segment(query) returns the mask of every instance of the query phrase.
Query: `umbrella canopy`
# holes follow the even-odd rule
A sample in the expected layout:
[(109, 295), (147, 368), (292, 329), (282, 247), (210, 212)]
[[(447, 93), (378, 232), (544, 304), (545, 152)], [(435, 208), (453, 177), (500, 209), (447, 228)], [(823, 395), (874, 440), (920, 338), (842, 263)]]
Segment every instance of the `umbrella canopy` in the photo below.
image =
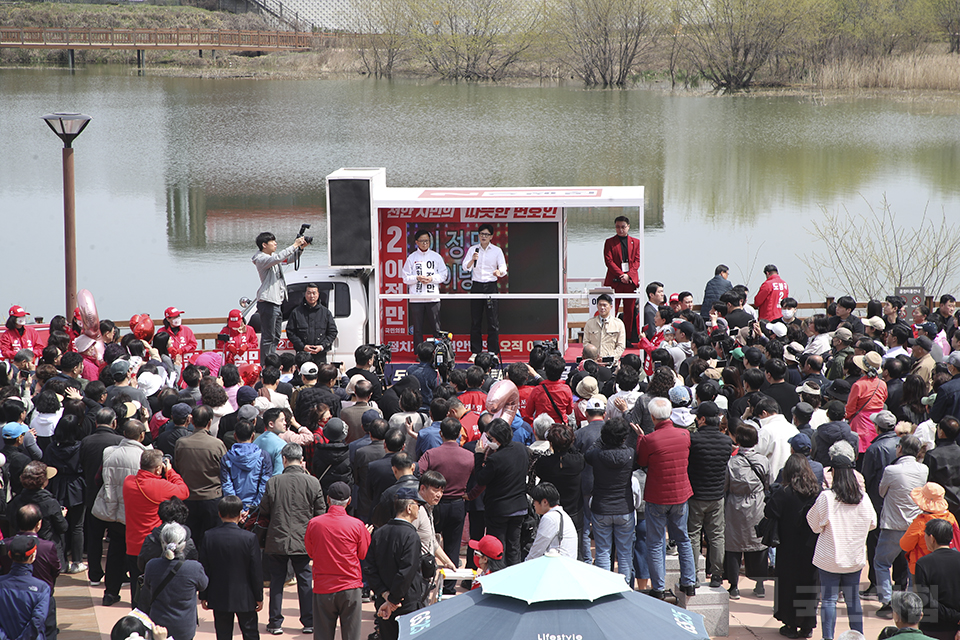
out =
[(631, 590), (623, 576), (574, 559), (548, 555), (518, 564), (479, 578), (484, 593), (507, 596), (530, 603), (563, 600), (583, 600), (592, 601), (602, 597)]
[(516, 599), (483, 593), (473, 590), (399, 618), (400, 639), (427, 640), (489, 640), (493, 638), (500, 640), (636, 640), (646, 638), (653, 640), (710, 640), (701, 615), (684, 610), (657, 599), (632, 591), (604, 597), (592, 602), (569, 600), (528, 604)]

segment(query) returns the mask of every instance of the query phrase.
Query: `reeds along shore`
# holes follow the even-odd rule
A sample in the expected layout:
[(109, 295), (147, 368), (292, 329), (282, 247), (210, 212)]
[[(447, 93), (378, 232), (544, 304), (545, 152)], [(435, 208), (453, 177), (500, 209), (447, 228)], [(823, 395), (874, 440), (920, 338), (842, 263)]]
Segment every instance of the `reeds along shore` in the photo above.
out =
[[(752, 87), (790, 87), (799, 89), (853, 91), (868, 90), (935, 91), (960, 92), (960, 54), (947, 53), (947, 43), (932, 42), (912, 51), (873, 56), (837, 57), (808, 67), (800, 74), (788, 64), (781, 66), (769, 62), (758, 71)], [(263, 18), (254, 14), (234, 14), (182, 6), (125, 6), (46, 3), (0, 5), (0, 25), (14, 27), (170, 28), (273, 29)], [(331, 46), (304, 53), (272, 53), (255, 57), (220, 52), (216, 57), (198, 57), (196, 52), (146, 52), (146, 64), (164, 75), (227, 77), (232, 76), (309, 78), (366, 73), (360, 49), (367, 39), (345, 34)], [(672, 87), (710, 90), (710, 83), (700, 75), (691, 61), (676, 55), (672, 37), (656, 37), (633, 66), (627, 87), (645, 85), (671, 86), (670, 64), (674, 67)], [(506, 72), (505, 79), (543, 79), (579, 82), (576, 72), (565, 60), (560, 47), (551, 44), (549, 36), (543, 36)], [(0, 65), (65, 65), (65, 50), (0, 49)], [(136, 64), (134, 51), (78, 50), (75, 57), (79, 64)], [(392, 75), (427, 77), (437, 75), (412, 47), (399, 56)]]

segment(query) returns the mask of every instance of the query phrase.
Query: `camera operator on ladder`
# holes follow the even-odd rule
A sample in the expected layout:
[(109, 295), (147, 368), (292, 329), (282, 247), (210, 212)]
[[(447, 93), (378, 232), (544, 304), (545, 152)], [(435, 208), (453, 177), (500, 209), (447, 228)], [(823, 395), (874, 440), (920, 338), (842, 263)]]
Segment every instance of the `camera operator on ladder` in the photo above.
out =
[(276, 353), (282, 326), (281, 304), (287, 299), (287, 288), (282, 269), (281, 264), (297, 256), (309, 242), (305, 237), (298, 236), (292, 245), (278, 252), (275, 234), (268, 232), (261, 232), (255, 240), (260, 251), (251, 258), (256, 267), (262, 284), (257, 292), (257, 310), (260, 316), (261, 332), (261, 360), (267, 356)]
[[(491, 242), (494, 232), (493, 226), (489, 224), (481, 224), (478, 230), (480, 243), (470, 247), (462, 262), (463, 270), (471, 273), (472, 282), (470, 290), (472, 294), (498, 293), (498, 279), (506, 276), (507, 268), (503, 251)], [(471, 355), (468, 362), (473, 362), (478, 354), (482, 352), (482, 324), (484, 312), (486, 308), (488, 325), (487, 352), (500, 356), (499, 337), (498, 299), (471, 300)]]

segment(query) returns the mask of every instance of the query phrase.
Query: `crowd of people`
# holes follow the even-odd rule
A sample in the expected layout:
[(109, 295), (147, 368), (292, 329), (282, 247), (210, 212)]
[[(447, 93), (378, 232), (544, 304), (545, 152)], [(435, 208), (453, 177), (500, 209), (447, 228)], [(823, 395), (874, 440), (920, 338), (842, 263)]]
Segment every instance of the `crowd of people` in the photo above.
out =
[[(601, 295), (598, 324), (587, 326), (582, 357), (575, 365), (538, 344), (524, 361), (503, 366), (488, 351), (442, 378), (434, 367), (430, 342), (417, 346), (418, 361), (390, 386), (373, 372), (374, 346), (361, 345), (349, 372), (315, 358), (331, 345), (279, 354), (264, 352), (260, 365), (235, 365), (220, 352), (192, 353), (176, 307), (166, 311), (164, 328), (149, 341), (106, 320), (99, 326), (105, 349), (83, 349), (81, 319), (55, 318), (45, 341), (22, 321), (24, 309), (13, 307), (0, 343), (5, 363), (0, 369), (4, 557), (0, 567), (0, 629), (9, 637), (56, 638), (55, 586), (59, 573), (85, 573), (107, 607), (119, 603), (126, 582), (133, 614), (122, 619), (114, 633), (191, 640), (197, 631), (196, 604), (213, 611), (217, 640), (232, 637), (235, 622), (245, 640), (259, 637), (258, 613), (267, 603), (266, 633), (284, 634), (283, 586), (296, 582), (301, 633), (332, 640), (339, 622), (344, 640), (359, 639), (361, 604), (374, 602), (379, 640), (397, 638), (399, 616), (422, 608), (429, 599), (475, 586), (437, 578), (439, 569), (471, 568), (481, 575), (549, 554), (582, 560), (622, 574), (630, 586), (664, 600), (677, 588), (691, 598), (702, 588), (723, 588), (739, 599), (741, 575), (752, 582), (754, 597), (766, 598), (765, 582), (774, 581), (773, 611), (783, 636), (834, 638), (841, 595), (850, 629), (863, 632), (862, 598), (880, 600), (878, 615), (919, 636), (953, 640), (960, 627), (960, 443), (960, 337), (953, 296), (943, 295), (938, 309), (917, 308), (911, 322), (901, 316), (905, 301), (893, 295), (865, 307), (845, 295), (824, 312), (802, 319), (774, 264), (750, 307), (746, 287), (731, 285), (721, 264), (697, 314), (689, 291), (666, 297), (659, 281), (646, 286), (647, 304), (618, 319), (616, 300)], [(633, 287), (631, 243), (615, 240), (607, 249), (624, 271), (612, 281)], [(680, 581), (667, 585), (665, 557), (678, 555)], [(283, 288), (272, 261), (263, 260), (269, 287)], [(869, 567), (869, 585), (860, 590), (862, 568)], [(260, 247), (275, 253), (275, 238)]]

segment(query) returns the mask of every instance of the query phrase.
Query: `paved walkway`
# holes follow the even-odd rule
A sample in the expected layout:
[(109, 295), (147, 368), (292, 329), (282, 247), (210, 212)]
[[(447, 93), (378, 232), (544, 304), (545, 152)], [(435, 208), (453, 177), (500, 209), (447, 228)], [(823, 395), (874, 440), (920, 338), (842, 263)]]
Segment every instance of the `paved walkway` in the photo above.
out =
[[(85, 574), (63, 575), (57, 581), (57, 599), (59, 616), (60, 640), (100, 640), (108, 638), (110, 630), (116, 621), (129, 611), (129, 589), (125, 587), (122, 601), (110, 607), (100, 606), (103, 588), (89, 588)], [(782, 638), (778, 631), (781, 625), (772, 615), (773, 581), (766, 582), (766, 598), (760, 599), (753, 596), (753, 581), (743, 578), (740, 584), (742, 599), (730, 603), (730, 638), (736, 640), (752, 640), (770, 638)], [(310, 640), (301, 634), (295, 588), (289, 585), (284, 592), (284, 637), (294, 640)], [(874, 601), (866, 601), (864, 605), (865, 635), (868, 640), (875, 639), (883, 627), (891, 623), (873, 615), (880, 606)], [(197, 640), (215, 640), (211, 611), (205, 611), (198, 605), (199, 626)], [(363, 625), (362, 640), (373, 630), (373, 604), (365, 604), (363, 608)], [(838, 606), (838, 620), (836, 635), (847, 629), (845, 610), (842, 604)], [(262, 638), (270, 637), (264, 631), (267, 614), (265, 609), (260, 615)], [(821, 638), (819, 627), (814, 633), (814, 638)], [(235, 629), (235, 637), (239, 637), (239, 631)]]

